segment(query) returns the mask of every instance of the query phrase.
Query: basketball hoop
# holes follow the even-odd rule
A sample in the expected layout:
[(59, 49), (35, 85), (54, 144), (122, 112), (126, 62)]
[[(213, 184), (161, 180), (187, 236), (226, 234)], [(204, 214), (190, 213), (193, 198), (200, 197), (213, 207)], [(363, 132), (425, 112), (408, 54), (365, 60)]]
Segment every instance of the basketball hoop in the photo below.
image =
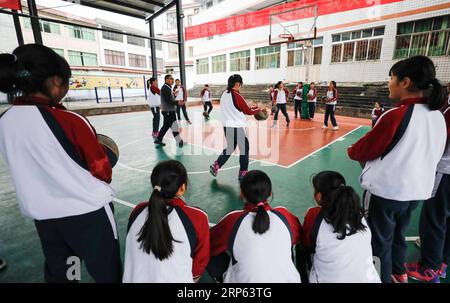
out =
[(286, 33), (282, 33), (284, 34), (279, 34), (278, 36), (280, 39), (287, 40), (288, 43), (289, 41), (289, 43), (295, 40), (294, 36), (292, 34)]

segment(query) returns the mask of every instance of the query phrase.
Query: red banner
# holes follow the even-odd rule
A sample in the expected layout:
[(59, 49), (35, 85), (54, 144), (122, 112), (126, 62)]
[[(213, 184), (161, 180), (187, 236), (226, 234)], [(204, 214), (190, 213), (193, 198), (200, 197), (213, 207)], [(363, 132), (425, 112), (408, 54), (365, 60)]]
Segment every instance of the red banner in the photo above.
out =
[(14, 10), (22, 10), (20, 0), (0, 0), (0, 7), (3, 8), (8, 8)]
[[(357, 9), (403, 1), (404, 0), (303, 0), (280, 5), (253, 12), (230, 17), (202, 24), (185, 28), (185, 40), (191, 40), (243, 30), (269, 25), (271, 15), (289, 10), (303, 7), (307, 5), (317, 4), (318, 17), (320, 16)], [(313, 10), (301, 10), (302, 14), (296, 14), (292, 16), (294, 20), (313, 17)]]

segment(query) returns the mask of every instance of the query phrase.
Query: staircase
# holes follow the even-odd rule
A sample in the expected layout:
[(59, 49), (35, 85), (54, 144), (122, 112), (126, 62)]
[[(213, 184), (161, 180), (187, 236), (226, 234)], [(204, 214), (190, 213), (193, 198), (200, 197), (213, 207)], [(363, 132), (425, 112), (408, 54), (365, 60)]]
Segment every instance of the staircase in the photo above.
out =
[[(371, 111), (376, 101), (380, 101), (388, 110), (392, 105), (388, 98), (388, 88), (383, 85), (362, 85), (358, 86), (338, 86), (339, 97), (337, 107), (337, 114), (340, 115), (366, 118), (370, 118)], [(247, 101), (269, 103), (269, 97), (268, 90), (269, 84), (264, 85), (244, 85), (240, 92)], [(316, 86), (318, 97), (317, 105), (319, 113), (324, 111), (324, 105), (321, 101), (321, 96), (326, 95), (327, 87), (323, 86)], [(226, 85), (210, 85), (211, 95), (213, 99), (219, 99), (222, 93), (226, 89)], [(199, 97), (203, 86), (197, 86), (187, 92), (190, 97)], [(286, 87), (290, 92), (294, 89), (295, 85), (287, 85)], [(289, 105), (293, 106), (293, 94), (290, 94), (290, 100)]]

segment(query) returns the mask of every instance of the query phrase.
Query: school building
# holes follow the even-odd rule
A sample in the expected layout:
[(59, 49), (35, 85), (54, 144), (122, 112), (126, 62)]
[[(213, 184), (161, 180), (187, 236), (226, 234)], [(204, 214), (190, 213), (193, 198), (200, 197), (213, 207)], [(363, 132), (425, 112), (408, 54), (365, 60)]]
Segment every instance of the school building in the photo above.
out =
[[(420, 54), (430, 56), (436, 64), (438, 79), (445, 82), (450, 81), (450, 2), (446, 0), (387, 0), (365, 1), (340, 0), (330, 1), (285, 1), (231, 0), (217, 1), (203, 1), (204, 8), (198, 14), (192, 17), (192, 26), (186, 28), (186, 47), (191, 47), (195, 64), (194, 83), (199, 86), (205, 83), (214, 84), (225, 84), (230, 74), (238, 73), (243, 76), (245, 84), (265, 84), (283, 80), (287, 82), (308, 81), (323, 83), (332, 80), (349, 85), (359, 85), (363, 83), (385, 82), (389, 79), (388, 74), (389, 69), (397, 60)], [(300, 43), (269, 45), (270, 26), (269, 21), (271, 14), (282, 12), (313, 4), (317, 5), (316, 38), (312, 43), (312, 47), (306, 48)], [(307, 31), (313, 19), (310, 14), (308, 18), (298, 19), (298, 24), (301, 30)], [(215, 20), (211, 21), (213, 15)]]

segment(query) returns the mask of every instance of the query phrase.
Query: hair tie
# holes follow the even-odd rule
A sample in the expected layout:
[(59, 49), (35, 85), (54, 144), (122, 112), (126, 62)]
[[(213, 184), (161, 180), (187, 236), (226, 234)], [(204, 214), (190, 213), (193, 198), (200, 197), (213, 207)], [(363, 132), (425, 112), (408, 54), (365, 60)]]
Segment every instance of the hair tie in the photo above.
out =
[(12, 53), (11, 54), (14, 58), (14, 62), (17, 62), (18, 59), (16, 55)]
[(21, 70), (17, 72), (16, 71), (16, 76), (19, 80), (20, 79), (31, 77), (31, 75), (30, 71), (26, 70), (27, 69), (22, 69), (24, 70)]
[(154, 190), (161, 192), (161, 190), (162, 190), (160, 186), (154, 186)]
[(265, 204), (265, 200), (264, 202), (259, 202), (256, 207), (259, 208), (257, 207), (263, 206), (264, 208)]

